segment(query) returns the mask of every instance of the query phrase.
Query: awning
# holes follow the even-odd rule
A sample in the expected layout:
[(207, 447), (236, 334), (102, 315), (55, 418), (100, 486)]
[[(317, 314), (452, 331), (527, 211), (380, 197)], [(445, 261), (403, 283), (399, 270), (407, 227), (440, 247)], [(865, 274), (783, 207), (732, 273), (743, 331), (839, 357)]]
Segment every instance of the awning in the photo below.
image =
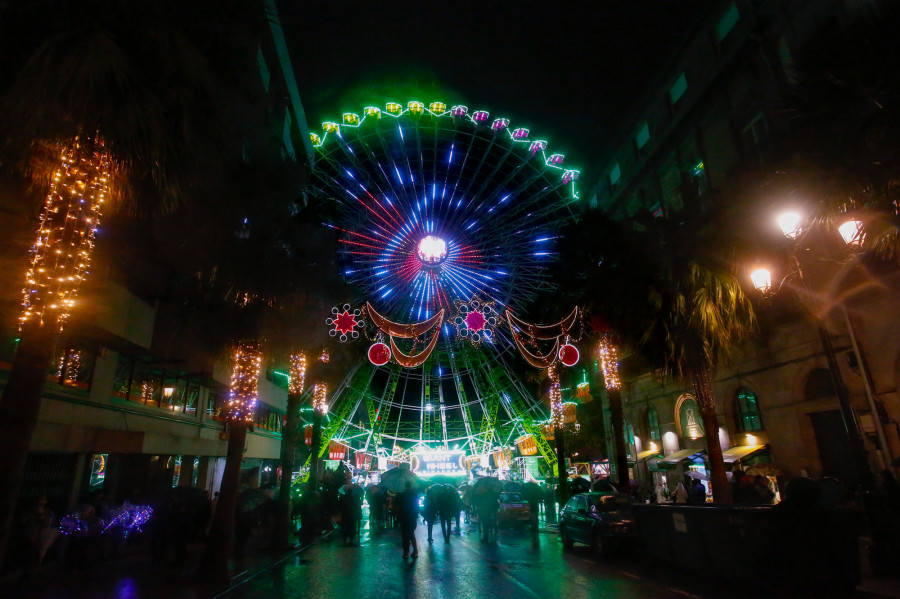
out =
[(667, 455), (658, 462), (661, 464), (670, 464), (675, 465), (695, 455), (703, 453), (706, 450), (696, 449), (685, 449), (677, 451)]
[(661, 455), (662, 452), (658, 450), (646, 450), (648, 451), (639, 452), (637, 458), (638, 462), (639, 461), (645, 460), (657, 455)]
[(745, 445), (741, 446), (735, 446), (723, 451), (723, 457), (725, 462), (732, 463), (739, 461), (753, 453), (765, 449), (766, 445)]

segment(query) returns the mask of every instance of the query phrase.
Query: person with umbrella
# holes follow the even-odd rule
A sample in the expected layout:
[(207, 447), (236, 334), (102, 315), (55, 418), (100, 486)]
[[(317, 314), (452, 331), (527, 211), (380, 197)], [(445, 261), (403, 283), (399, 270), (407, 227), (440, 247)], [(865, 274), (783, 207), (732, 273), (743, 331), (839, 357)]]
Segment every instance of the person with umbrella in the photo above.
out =
[(442, 533), (446, 543), (450, 542), (453, 520), (455, 519), (457, 527), (457, 531), (459, 531), (459, 516), (462, 506), (462, 501), (456, 489), (451, 485), (440, 485), (437, 493), (438, 513), (440, 518)]
[(415, 532), (418, 516), (418, 492), (414, 487), (412, 481), (407, 479), (404, 483), (404, 489), (396, 496), (396, 504), (400, 522), (402, 543), (404, 552), (402, 557), (405, 559), (409, 557), (416, 558), (418, 554), (417, 542), (415, 536)]
[(440, 485), (434, 484), (429, 487), (425, 493), (423, 509), (423, 518), (427, 526), (427, 541), (432, 544), (433, 540), (432, 532), (433, 530), (433, 525), (438, 515), (438, 495), (440, 491)]
[(532, 529), (537, 531), (540, 507), (543, 502), (543, 491), (538, 483), (534, 482), (526, 482), (521, 486), (520, 493), (527, 503), (528, 502), (531, 514), (531, 523)]
[(477, 479), (473, 485), (471, 500), (477, 516), (482, 535), (481, 542), (496, 542), (498, 529), (499, 495), (503, 488), (502, 481), (492, 477), (482, 477)]
[(340, 488), (338, 492), (341, 517), (342, 532), (345, 543), (350, 544), (354, 542), (358, 542), (359, 536), (359, 529), (362, 516), (362, 504), (363, 492), (361, 488), (352, 481), (352, 473), (348, 471), (344, 473), (345, 483)]

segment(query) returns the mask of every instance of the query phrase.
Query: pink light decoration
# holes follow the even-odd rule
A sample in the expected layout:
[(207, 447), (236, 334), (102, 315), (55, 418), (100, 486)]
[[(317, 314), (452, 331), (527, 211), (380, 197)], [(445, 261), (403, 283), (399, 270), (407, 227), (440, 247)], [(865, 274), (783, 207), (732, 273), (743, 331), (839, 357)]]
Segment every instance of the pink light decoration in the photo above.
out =
[(489, 117), (489, 113), (486, 111), (477, 111), (472, 114), (472, 120), (478, 124), (482, 124), (488, 121)]
[(468, 113), (468, 108), (463, 105), (452, 106), (451, 114), (453, 117), (460, 118), (465, 117)]
[(576, 170), (566, 170), (562, 176), (562, 180), (563, 184), (567, 184), (577, 180), (580, 178), (580, 172)]
[(501, 131), (506, 129), (509, 125), (509, 119), (503, 118), (497, 118), (492, 124), (492, 129), (495, 131)]
[(524, 128), (517, 128), (512, 131), (512, 138), (515, 140), (523, 140), (527, 138), (529, 134), (529, 130)]
[(475, 311), (471, 311), (466, 316), (464, 320), (467, 328), (473, 332), (482, 331), (487, 323), (485, 316), (481, 312)]
[(563, 164), (564, 160), (564, 154), (553, 154), (548, 158), (547, 162), (549, 165), (558, 166)]
[(544, 151), (547, 147), (547, 142), (543, 140), (535, 140), (530, 146), (530, 153), (533, 155), (540, 151)]

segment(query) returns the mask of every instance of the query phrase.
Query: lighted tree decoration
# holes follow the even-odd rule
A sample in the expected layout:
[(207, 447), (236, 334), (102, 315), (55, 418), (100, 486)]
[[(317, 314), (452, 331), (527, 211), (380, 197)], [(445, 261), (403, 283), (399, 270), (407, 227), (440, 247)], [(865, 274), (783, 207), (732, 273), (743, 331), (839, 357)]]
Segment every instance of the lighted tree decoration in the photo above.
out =
[(239, 421), (252, 422), (258, 398), (258, 383), (262, 362), (259, 341), (245, 341), (238, 344), (234, 353), (234, 367), (231, 379), (231, 386), (228, 404), (228, 419), (232, 421)]
[(295, 352), (290, 357), (289, 382), (289, 394), (300, 395), (304, 392), (306, 375), (308, 364), (308, 360), (305, 352)]
[(111, 160), (104, 150), (102, 141), (88, 138), (76, 138), (72, 143), (61, 149), (60, 162), (53, 174), (50, 189), (40, 216), (40, 220), (23, 291), (23, 309), (20, 318), (20, 326), (33, 322), (62, 329), (74, 305), (80, 286), (88, 272), (93, 252), (95, 234), (100, 221), (102, 206), (109, 194)]
[(606, 331), (601, 336), (598, 346), (598, 352), (609, 402), (610, 416), (614, 444), (616, 471), (619, 484), (621, 488), (628, 488), (629, 481), (626, 446), (624, 439), (624, 419), (621, 395), (621, 382), (618, 370), (618, 351), (610, 332)]
[(548, 376), (550, 381), (549, 396), (550, 401), (551, 421), (554, 429), (561, 429), (564, 425), (564, 411), (562, 401), (560, 379), (557, 364), (553, 363), (548, 368)]

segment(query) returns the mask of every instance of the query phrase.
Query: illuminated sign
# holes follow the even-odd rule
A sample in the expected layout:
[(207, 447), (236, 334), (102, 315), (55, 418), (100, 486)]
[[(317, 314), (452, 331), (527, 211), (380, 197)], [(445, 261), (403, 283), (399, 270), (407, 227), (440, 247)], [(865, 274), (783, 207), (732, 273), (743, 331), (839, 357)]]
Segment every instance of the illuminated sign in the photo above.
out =
[(447, 450), (445, 451), (424, 451), (412, 453), (412, 470), (418, 474), (424, 476), (441, 474), (454, 475), (462, 475), (466, 474), (465, 462), (465, 452), (460, 450)]

